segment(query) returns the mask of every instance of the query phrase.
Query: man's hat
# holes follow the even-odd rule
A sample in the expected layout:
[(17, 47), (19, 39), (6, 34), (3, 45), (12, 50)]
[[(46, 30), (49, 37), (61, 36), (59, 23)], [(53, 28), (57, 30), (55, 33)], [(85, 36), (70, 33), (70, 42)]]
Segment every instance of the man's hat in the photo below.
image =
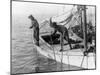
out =
[(27, 17), (33, 19), (35, 18), (31, 15), (30, 15)]

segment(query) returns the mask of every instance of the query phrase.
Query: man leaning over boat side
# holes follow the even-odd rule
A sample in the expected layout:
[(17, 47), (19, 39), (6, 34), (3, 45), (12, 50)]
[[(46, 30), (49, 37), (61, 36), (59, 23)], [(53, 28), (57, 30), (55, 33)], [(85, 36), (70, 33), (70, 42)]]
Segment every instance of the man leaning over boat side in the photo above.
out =
[(31, 15), (27, 17), (31, 20), (31, 22), (32, 26), (31, 24), (30, 29), (34, 28), (33, 29), (33, 37), (36, 45), (39, 46), (39, 24), (37, 20)]
[(50, 27), (54, 28), (54, 31), (52, 35), (56, 35), (55, 34), (57, 31), (60, 32), (61, 36), (61, 50), (59, 51), (63, 51), (62, 48), (64, 42), (63, 40), (64, 38), (67, 42), (68, 40), (68, 43), (70, 47), (71, 50), (72, 48), (69, 37), (68, 31), (66, 27), (61, 25), (57, 25), (57, 23), (56, 22), (52, 22), (50, 17)]

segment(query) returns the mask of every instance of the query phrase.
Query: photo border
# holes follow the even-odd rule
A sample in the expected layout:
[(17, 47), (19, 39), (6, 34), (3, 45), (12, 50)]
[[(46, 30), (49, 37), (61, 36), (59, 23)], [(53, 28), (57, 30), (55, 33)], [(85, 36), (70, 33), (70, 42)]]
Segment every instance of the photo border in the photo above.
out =
[[(10, 0), (10, 73), (11, 75), (24, 74), (33, 74), (46, 73), (51, 73), (56, 72), (54, 73), (59, 72), (65, 72), (78, 71), (92, 70), (96, 70), (97, 68), (97, 51), (96, 42), (97, 44), (96, 39), (97, 38), (96, 35), (97, 36), (95, 31), (95, 47), (96, 49), (95, 60), (95, 68), (93, 69), (80, 69), (76, 70), (78, 69), (74, 70), (69, 70), (57, 71), (43, 72), (36, 72), (24, 73), (20, 73), (12, 74), (12, 2), (24, 2), (37, 3), (51, 4), (67, 5), (85, 5), (85, 4), (77, 4), (67, 3), (63, 3), (49, 2), (35, 1), (31, 1), (17, 0)], [(95, 5), (87, 5), (87, 3), (86, 6), (91, 6), (95, 7), (95, 30), (96, 32), (97, 30), (96, 31), (97, 24), (96, 26), (97, 20), (97, 14), (96, 16), (97, 12), (97, 6)]]

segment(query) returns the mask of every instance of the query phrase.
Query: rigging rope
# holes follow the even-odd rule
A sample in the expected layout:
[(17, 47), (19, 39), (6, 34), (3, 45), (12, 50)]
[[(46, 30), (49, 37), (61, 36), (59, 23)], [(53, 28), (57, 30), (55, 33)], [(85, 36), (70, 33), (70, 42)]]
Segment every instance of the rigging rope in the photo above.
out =
[(54, 16), (57, 17), (58, 17), (68, 13), (69, 12), (73, 13), (72, 12), (72, 10), (73, 10), (75, 6), (72, 6), (74, 7), (70, 10), (60, 15)]
[(72, 22), (70, 21), (74, 18), (75, 19), (76, 18), (77, 23), (78, 21), (76, 17), (72, 17), (75, 15), (77, 15), (78, 12), (77, 11), (74, 15), (72, 14), (66, 19), (62, 22), (67, 21), (64, 25), (64, 26), (70, 22)]
[(60, 43), (61, 45), (62, 54), (61, 52), (61, 71), (63, 71), (63, 51), (64, 39), (64, 34), (65, 33), (61, 34), (60, 38), (61, 37)]
[[(39, 68), (40, 64), (38, 58), (39, 54), (36, 47), (35, 46), (36, 52), (36, 58), (37, 66), (35, 67), (35, 71), (38, 72), (39, 72)], [(33, 44), (35, 44), (36, 40), (33, 36), (34, 34), (32, 32), (32, 41), (34, 41)], [(33, 30), (32, 29), (32, 31), (33, 31)]]
[(50, 38), (53, 49), (54, 57), (54, 58), (56, 62), (56, 58), (55, 51), (53, 45), (53, 43), (52, 36), (50, 34)]

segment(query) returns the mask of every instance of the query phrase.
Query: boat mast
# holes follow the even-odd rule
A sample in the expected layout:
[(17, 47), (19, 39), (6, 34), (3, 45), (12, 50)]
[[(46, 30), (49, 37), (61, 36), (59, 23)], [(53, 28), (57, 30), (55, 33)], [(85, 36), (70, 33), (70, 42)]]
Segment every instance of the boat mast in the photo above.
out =
[[(84, 60), (84, 57), (88, 55), (87, 44), (87, 23), (86, 10), (86, 5), (85, 5), (81, 7), (82, 11), (82, 16), (81, 14), (82, 20), (82, 27), (83, 31), (82, 29), (83, 35), (83, 37), (84, 49), (83, 53), (84, 55), (82, 59), (81, 68)], [(88, 67), (88, 56), (87, 58), (87, 69)]]
[(79, 13), (79, 17), (80, 23), (79, 22), (81, 32), (83, 33), (83, 29), (82, 22), (82, 12), (83, 6), (79, 5), (78, 4), (77, 9)]
[(81, 18), (80, 16), (81, 20), (81, 31), (83, 34), (82, 23), (82, 7), (80, 13)]
[[(86, 6), (84, 4), (83, 9), (83, 30), (84, 42), (84, 50), (85, 48), (84, 52), (87, 52), (87, 24), (86, 11)], [(84, 54), (85, 57), (87, 54)]]

